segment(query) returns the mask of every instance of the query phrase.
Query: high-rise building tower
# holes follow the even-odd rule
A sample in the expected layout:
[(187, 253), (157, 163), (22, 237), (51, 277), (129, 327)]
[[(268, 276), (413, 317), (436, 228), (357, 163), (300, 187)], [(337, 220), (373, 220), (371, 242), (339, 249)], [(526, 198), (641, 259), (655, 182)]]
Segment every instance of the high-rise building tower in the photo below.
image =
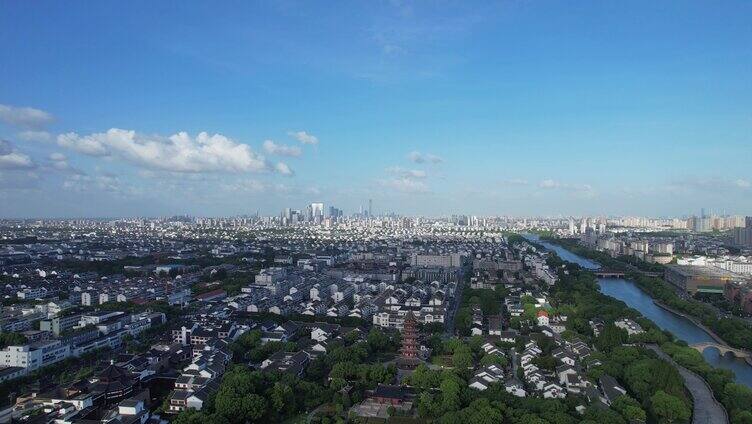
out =
[(371, 217), (373, 216), (372, 203), (372, 199), (369, 199), (368, 214), (369, 217)]
[(320, 202), (315, 202), (317, 203), (311, 203), (309, 206), (311, 213), (311, 218), (314, 219), (317, 217), (322, 217), (323, 219), (324, 213), (324, 204)]

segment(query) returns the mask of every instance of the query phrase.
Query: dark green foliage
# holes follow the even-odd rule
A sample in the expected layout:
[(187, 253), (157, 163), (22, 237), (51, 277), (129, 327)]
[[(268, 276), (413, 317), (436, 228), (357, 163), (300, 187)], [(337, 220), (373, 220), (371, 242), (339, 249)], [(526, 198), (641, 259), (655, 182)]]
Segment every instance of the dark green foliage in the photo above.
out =
[(680, 376), (674, 367), (664, 361), (657, 359), (643, 358), (628, 365), (624, 371), (623, 379), (631, 393), (635, 394), (637, 398), (643, 401), (649, 398), (658, 390), (662, 390), (682, 400), (686, 403), (689, 403), (684, 391), (684, 383)]
[(235, 362), (242, 362), (250, 360), (250, 352), (261, 345), (261, 338), (262, 334), (260, 330), (251, 330), (242, 335), (229, 346), (233, 354), (233, 358)]
[(252, 422), (279, 422), (296, 415), (304, 410), (312, 408), (332, 399), (332, 393), (320, 385), (289, 375), (277, 375), (257, 372), (240, 365), (234, 365), (224, 374), (221, 385), (212, 402), (200, 412), (190, 410), (183, 412), (176, 417), (174, 422), (189, 424), (203, 422), (210, 422), (238, 424)]
[(509, 362), (506, 357), (498, 354), (487, 354), (481, 357), (480, 364), (481, 366), (494, 365), (498, 365), (503, 367), (507, 366)]
[(691, 415), (691, 409), (683, 402), (678, 397), (668, 394), (661, 390), (659, 390), (650, 398), (651, 409), (651, 413), (657, 418), (660, 423), (679, 423), (688, 422)]
[(588, 408), (584, 416), (585, 422), (601, 423), (618, 424), (626, 424), (625, 419), (617, 412), (613, 410), (609, 409), (600, 409), (592, 407)]
[(499, 314), (505, 297), (507, 295), (507, 291), (501, 288), (496, 290), (488, 289), (477, 289), (465, 288), (463, 292), (462, 306), (479, 306), (485, 316)]
[(552, 371), (555, 369), (557, 364), (556, 359), (549, 355), (544, 355), (546, 356), (541, 356), (534, 358), (532, 362), (537, 366), (542, 369)]
[(358, 364), (351, 362), (339, 362), (334, 364), (329, 375), (333, 379), (341, 379), (347, 381), (353, 381), (357, 380), (371, 388), (379, 384), (392, 384), (396, 374), (396, 369), (394, 365), (384, 366), (381, 364)]
[(457, 332), (460, 336), (469, 336), (472, 324), (472, 313), (470, 307), (460, 307), (455, 316), (455, 328)]
[(729, 413), (732, 423), (736, 424), (747, 423), (752, 423), (752, 390), (746, 386), (731, 382), (728, 382), (724, 388), (722, 398), (723, 402)]
[(8, 346), (19, 345), (23, 345), (27, 343), (27, 338), (21, 334), (12, 332), (8, 333), (0, 333), (0, 349), (4, 348)]
[(615, 348), (618, 347), (627, 342), (628, 338), (627, 331), (612, 324), (607, 324), (600, 333), (595, 342), (595, 345), (598, 350), (605, 352), (609, 352)]
[(646, 413), (638, 401), (629, 396), (625, 395), (619, 397), (612, 403), (611, 408), (616, 411), (628, 422), (636, 421), (641, 422), (646, 422)]
[(437, 322), (433, 322), (435, 323), (421, 324), (420, 329), (420, 333), (426, 335), (438, 335), (443, 334), (444, 330), (444, 324)]

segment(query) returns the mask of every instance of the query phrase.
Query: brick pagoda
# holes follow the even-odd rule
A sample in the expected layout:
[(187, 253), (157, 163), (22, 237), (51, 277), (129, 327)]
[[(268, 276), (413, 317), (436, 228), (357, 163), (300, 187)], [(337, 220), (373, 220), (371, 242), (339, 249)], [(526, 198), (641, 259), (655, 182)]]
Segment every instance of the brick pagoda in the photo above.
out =
[(410, 310), (405, 317), (402, 332), (402, 346), (400, 350), (400, 356), (397, 361), (399, 368), (413, 369), (420, 363), (418, 341), (417, 320)]

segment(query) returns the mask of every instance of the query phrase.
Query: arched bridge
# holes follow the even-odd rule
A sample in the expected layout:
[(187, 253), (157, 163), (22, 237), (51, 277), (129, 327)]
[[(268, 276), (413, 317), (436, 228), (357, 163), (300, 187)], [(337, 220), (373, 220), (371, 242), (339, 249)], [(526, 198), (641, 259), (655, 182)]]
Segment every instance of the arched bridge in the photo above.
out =
[(701, 353), (707, 348), (712, 347), (718, 349), (721, 355), (724, 355), (729, 352), (733, 353), (737, 357), (748, 357), (752, 356), (750, 352), (742, 349), (739, 349), (724, 345), (712, 342), (704, 342), (692, 344), (689, 346), (697, 350)]

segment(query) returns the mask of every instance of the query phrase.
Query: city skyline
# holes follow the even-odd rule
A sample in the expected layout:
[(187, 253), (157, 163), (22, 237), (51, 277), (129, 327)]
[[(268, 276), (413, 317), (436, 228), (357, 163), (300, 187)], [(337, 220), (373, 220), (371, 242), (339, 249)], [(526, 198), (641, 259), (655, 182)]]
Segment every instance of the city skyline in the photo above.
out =
[(260, 5), (238, 4), (228, 9), (188, 2), (178, 7), (145, 3), (8, 3), (0, 19), (0, 63), (5, 77), (0, 82), (0, 218), (132, 217), (188, 214), (196, 216), (277, 215), (286, 208), (300, 209), (316, 201), (351, 213), (372, 208), (375, 213), (435, 216), (456, 214), (530, 216), (687, 216), (705, 210), (752, 216), (752, 182), (747, 159), (752, 156), (752, 30), (747, 21), (752, 5), (742, 1), (620, 5), (589, 2), (573, 5), (566, 3), (435, 4), (393, 2), (343, 3), (328, 12), (311, 3), (279, 2)]

